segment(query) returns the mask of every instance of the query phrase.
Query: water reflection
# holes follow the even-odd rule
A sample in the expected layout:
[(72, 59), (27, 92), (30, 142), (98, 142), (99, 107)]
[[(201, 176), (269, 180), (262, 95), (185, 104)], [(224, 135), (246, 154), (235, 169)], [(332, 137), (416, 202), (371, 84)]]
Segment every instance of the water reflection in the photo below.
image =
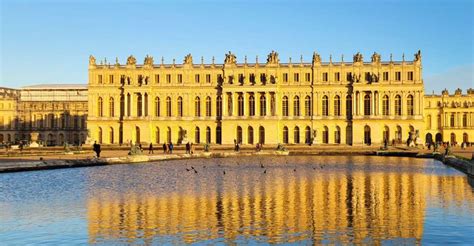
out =
[[(401, 158), (355, 157), (277, 157), (269, 159), (247, 158), (241, 159), (195, 160), (186, 162), (169, 162), (156, 165), (137, 165), (123, 166), (118, 173), (116, 168), (106, 168), (87, 173), (89, 186), (87, 204), (89, 243), (108, 242), (141, 243), (175, 243), (214, 242), (238, 243), (261, 242), (277, 243), (281, 242), (342, 243), (367, 243), (398, 242), (419, 243), (423, 237), (427, 203), (430, 207), (453, 208), (462, 215), (474, 213), (474, 199), (473, 190), (467, 183), (464, 175), (440, 165), (433, 165), (432, 160)], [(192, 166), (197, 170), (198, 174), (184, 169)], [(260, 162), (266, 167), (261, 169)]]

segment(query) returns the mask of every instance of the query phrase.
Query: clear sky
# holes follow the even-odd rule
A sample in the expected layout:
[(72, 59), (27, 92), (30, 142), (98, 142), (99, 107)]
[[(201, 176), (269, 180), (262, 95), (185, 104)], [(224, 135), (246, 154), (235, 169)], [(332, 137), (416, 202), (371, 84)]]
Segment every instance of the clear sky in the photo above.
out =
[(138, 1), (24, 1), (0, 0), (1, 15), (0, 86), (15, 87), (41, 83), (87, 83), (88, 55), (93, 54), (99, 62), (105, 58), (113, 63), (117, 56), (122, 64), (128, 55), (133, 54), (141, 64), (146, 54), (153, 55), (157, 64), (163, 55), (166, 63), (171, 63), (174, 57), (180, 64), (187, 53), (192, 53), (195, 61), (199, 62), (202, 55), (207, 63), (215, 56), (216, 62), (223, 63), (224, 55), (229, 50), (236, 54), (238, 61), (242, 61), (245, 54), (251, 62), (258, 55), (262, 63), (271, 49), (279, 52), (281, 61), (288, 61), (288, 56), (297, 62), (302, 53), (305, 61), (310, 61), (313, 50), (320, 53), (324, 62), (329, 60), (329, 55), (333, 54), (333, 61), (339, 61), (342, 53), (346, 60), (352, 60), (352, 55), (360, 50), (367, 61), (375, 50), (382, 55), (382, 60), (388, 60), (392, 52), (395, 60), (400, 60), (404, 52), (407, 60), (411, 60), (418, 49), (422, 49), (424, 79), (427, 94), (434, 90), (438, 93), (445, 87), (452, 91), (458, 87), (464, 90), (474, 86), (474, 1), (469, 0), (399, 1), (257, 1)]

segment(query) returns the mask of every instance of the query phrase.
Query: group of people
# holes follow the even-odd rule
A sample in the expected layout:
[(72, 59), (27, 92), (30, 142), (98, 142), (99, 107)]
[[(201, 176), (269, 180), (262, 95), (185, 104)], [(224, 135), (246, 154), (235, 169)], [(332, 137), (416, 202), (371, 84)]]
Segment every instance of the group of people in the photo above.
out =
[(186, 154), (193, 154), (195, 150), (195, 147), (192, 143), (188, 142), (186, 144)]
[(167, 144), (165, 142), (163, 145), (163, 153), (166, 154), (172, 154), (173, 152), (174, 146), (172, 142), (171, 142)]

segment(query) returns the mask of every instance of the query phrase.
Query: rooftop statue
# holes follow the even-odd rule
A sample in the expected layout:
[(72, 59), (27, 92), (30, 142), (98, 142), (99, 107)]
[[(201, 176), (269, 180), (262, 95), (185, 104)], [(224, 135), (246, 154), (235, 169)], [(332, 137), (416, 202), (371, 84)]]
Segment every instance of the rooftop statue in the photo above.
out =
[(89, 58), (89, 65), (96, 65), (96, 58), (94, 56), (90, 55)]
[(462, 90), (459, 88), (455, 90), (455, 95), (461, 95), (462, 94)]
[(315, 52), (314, 51), (312, 59), (312, 63), (319, 63), (321, 62), (321, 58), (319, 54)]
[(357, 52), (353, 57), (353, 62), (363, 62), (363, 57), (361, 53), (359, 52)]
[(184, 58), (184, 64), (188, 64), (192, 65), (193, 63), (193, 59), (191, 54), (187, 54)]
[[(146, 55), (145, 59), (144, 60), (144, 65), (146, 65), (153, 66), (154, 60), (152, 56)], [(133, 59), (135, 59), (134, 57)]]
[(371, 61), (376, 63), (380, 63), (381, 59), (381, 55), (375, 52), (374, 52), (371, 58)]
[(224, 63), (227, 64), (236, 64), (236, 56), (229, 51), (228, 54), (225, 54), (225, 59)]
[(272, 52), (268, 55), (267, 60), (267, 64), (279, 64), (279, 62), (278, 53), (272, 50)]
[(417, 50), (419, 51), (416, 53), (415, 53), (414, 57), (415, 55), (415, 60), (413, 61), (421, 61), (421, 50)]
[(127, 59), (127, 65), (136, 65), (136, 58), (132, 55), (130, 55)]

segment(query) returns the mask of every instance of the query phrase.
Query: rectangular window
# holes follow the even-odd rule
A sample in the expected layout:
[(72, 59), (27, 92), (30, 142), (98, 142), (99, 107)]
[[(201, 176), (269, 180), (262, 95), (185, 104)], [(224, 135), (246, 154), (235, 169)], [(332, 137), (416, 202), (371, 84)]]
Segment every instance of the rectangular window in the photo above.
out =
[(156, 84), (160, 83), (160, 78), (159, 74), (155, 74), (155, 83), (158, 83)]
[(283, 73), (283, 82), (288, 82), (288, 73)]
[(206, 83), (211, 83), (211, 75), (210, 74), (206, 74)]
[(409, 81), (413, 81), (413, 73), (411, 70), (409, 73), (408, 71), (407, 77)]
[(114, 83), (114, 76), (113, 75), (109, 75), (109, 83), (112, 84)]
[(371, 81), (371, 77), (370, 72), (366, 72), (365, 75), (365, 81), (370, 82)]
[(401, 81), (401, 72), (395, 72), (395, 80), (397, 81)]
[(306, 82), (310, 82), (311, 80), (311, 74), (310, 73), (306, 73), (305, 76), (305, 80)]
[(242, 74), (238, 74), (238, 79), (239, 83), (244, 83), (244, 75)]
[(347, 72), (346, 75), (346, 80), (348, 81), (352, 81), (352, 73), (351, 72)]
[(322, 75), (322, 80), (325, 82), (329, 81), (328, 80), (328, 73), (326, 72), (325, 71)]
[(266, 83), (267, 79), (266, 78), (266, 74), (265, 73), (261, 73), (260, 76), (260, 80), (262, 83)]
[(197, 74), (195, 76), (195, 83), (200, 83), (200, 76), (201, 75)]
[(102, 75), (98, 75), (98, 83), (101, 84), (102, 84)]
[(184, 82), (183, 81), (182, 78), (182, 74), (178, 74), (177, 78), (177, 82), (180, 83)]
[(383, 72), (383, 79), (384, 81), (388, 81), (389, 79), (389, 72)]
[(340, 81), (340, 74), (341, 73), (337, 72), (334, 74), (335, 80), (336, 81), (338, 81), (336, 82)]
[(299, 73), (294, 73), (294, 82), (299, 82)]
[(249, 78), (249, 80), (251, 83), (255, 83), (255, 74), (254, 73), (250, 73)]
[(166, 77), (166, 81), (167, 83), (171, 83), (171, 74), (167, 74)]

